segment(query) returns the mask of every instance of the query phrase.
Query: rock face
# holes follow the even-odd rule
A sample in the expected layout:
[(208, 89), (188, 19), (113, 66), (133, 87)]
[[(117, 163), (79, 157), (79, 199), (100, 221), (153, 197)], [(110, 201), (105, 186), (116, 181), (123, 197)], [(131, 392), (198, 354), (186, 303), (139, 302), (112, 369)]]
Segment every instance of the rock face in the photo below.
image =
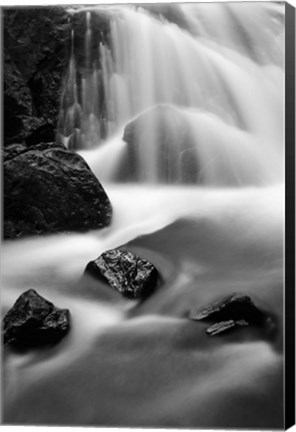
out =
[[(61, 135), (73, 136), (70, 143), (72, 149), (84, 148), (85, 136), (91, 135), (88, 130), (94, 127), (93, 118), (90, 122), (88, 108), (82, 113), (72, 113), (80, 108), (84, 97), (81, 93), (81, 87), (85, 85), (86, 78), (92, 79), (93, 67), (102, 73), (102, 61), (98, 48), (100, 43), (110, 46), (110, 14), (102, 10), (100, 14), (87, 11), (65, 6), (45, 7), (11, 7), (3, 9), (3, 23), (4, 35), (3, 39), (4, 79), (4, 145), (15, 143), (37, 144), (41, 142), (52, 142)], [(100, 125), (100, 133), (103, 138), (106, 133), (106, 96), (102, 84), (96, 89), (97, 97), (97, 121)], [(89, 41), (89, 56), (85, 55), (86, 36)], [(75, 71), (71, 70), (70, 56), (75, 63)], [(92, 88), (90, 96), (94, 97)]]
[(50, 302), (39, 295), (35, 290), (32, 289), (25, 292), (19, 297), (14, 305), (8, 312), (4, 318), (2, 324), (3, 339), (5, 344), (10, 344), (14, 346), (24, 348), (57, 343), (67, 334), (70, 328), (70, 312), (66, 309), (58, 309)]
[(110, 48), (111, 44), (110, 29), (111, 21), (110, 12), (102, 9), (98, 12), (90, 9), (83, 10), (78, 9), (71, 16), (72, 39), (71, 40), (71, 58), (67, 74), (64, 81), (64, 88), (61, 100), (61, 108), (59, 113), (58, 128), (59, 134), (68, 138), (68, 148), (73, 149), (82, 149), (96, 147), (100, 140), (106, 138), (109, 121), (107, 114), (107, 108), (109, 104), (109, 94), (105, 94), (103, 72), (105, 66), (103, 63), (104, 56), (101, 52), (101, 47), (105, 46)]
[(193, 183), (202, 182), (201, 174), (194, 141), (194, 135), (186, 119), (180, 110), (172, 106), (163, 104), (149, 109), (132, 121), (125, 127), (123, 139), (127, 144), (126, 154), (118, 170), (118, 180), (127, 181), (147, 180), (151, 167), (146, 165), (146, 161), (154, 160), (154, 175), (158, 182), (169, 183)]
[(192, 310), (189, 316), (191, 320), (207, 320), (215, 323), (207, 329), (207, 333), (212, 336), (226, 332), (233, 328), (250, 325), (263, 325), (267, 318), (266, 314), (256, 307), (250, 297), (239, 293), (235, 293), (219, 301), (207, 306), (199, 312)]
[(41, 143), (33, 147), (29, 147), (19, 144), (7, 146), (4, 151), (4, 238), (12, 238), (26, 235), (64, 231), (83, 231), (104, 227), (110, 224), (112, 212), (111, 204), (103, 188), (82, 158), (75, 153), (66, 149), (62, 144), (52, 143)]
[(113, 249), (105, 252), (95, 260), (88, 263), (85, 272), (108, 283), (112, 287), (124, 296), (130, 299), (134, 299), (147, 297), (156, 287), (158, 278), (158, 271), (151, 263), (144, 259), (139, 258), (131, 252), (119, 249)]
[(69, 61), (71, 28), (70, 17), (63, 7), (26, 7), (24, 8), (4, 8), (3, 13), (4, 81), (4, 144), (15, 143), (25, 143), (35, 144), (42, 141), (53, 141), (55, 137), (55, 132), (61, 97), (62, 87), (62, 81)]

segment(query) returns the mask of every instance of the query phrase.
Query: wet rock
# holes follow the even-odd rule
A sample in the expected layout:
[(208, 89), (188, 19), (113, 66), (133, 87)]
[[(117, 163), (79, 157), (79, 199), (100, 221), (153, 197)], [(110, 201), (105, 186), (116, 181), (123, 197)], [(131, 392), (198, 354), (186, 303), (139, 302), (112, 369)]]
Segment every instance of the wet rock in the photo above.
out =
[(222, 321), (218, 323), (214, 324), (207, 329), (205, 332), (211, 336), (217, 335), (225, 332), (235, 327), (247, 326), (249, 325), (246, 321), (242, 320), (237, 321), (231, 320), (227, 321)]
[(138, 257), (129, 251), (118, 249), (114, 249), (105, 252), (95, 260), (88, 263), (85, 273), (106, 282), (125, 297), (132, 299), (142, 298), (146, 297), (156, 288), (158, 277), (158, 270), (148, 261)]
[(155, 175), (158, 181), (164, 183), (193, 183), (202, 182), (202, 177), (196, 150), (195, 137), (185, 117), (180, 110), (172, 106), (163, 104), (149, 109), (127, 124), (124, 131), (123, 139), (127, 144), (125, 153), (118, 168), (118, 180), (123, 181), (136, 181), (146, 179), (149, 174), (144, 160), (150, 160), (153, 156), (155, 163)]
[(219, 301), (214, 303), (207, 306), (199, 312), (193, 311), (190, 314), (190, 318), (194, 320), (203, 320), (207, 319), (211, 321), (216, 321), (239, 320), (243, 319), (249, 323), (262, 323), (265, 319), (265, 315), (262, 311), (257, 308), (249, 296), (244, 295), (239, 293), (235, 293)]
[(207, 306), (199, 312), (195, 310), (191, 311), (188, 317), (193, 320), (206, 320), (216, 323), (207, 329), (207, 333), (212, 336), (223, 333), (231, 329), (239, 326), (256, 325), (262, 325), (266, 322), (268, 318), (266, 314), (256, 307), (250, 297), (239, 293), (235, 293), (219, 301)]
[(68, 63), (70, 48), (70, 39), (71, 31), (69, 14), (63, 7), (56, 6), (52, 7), (10, 7), (3, 9), (3, 25), (4, 35), (3, 39), (4, 55), (4, 103), (5, 107), (4, 118), (4, 144), (27, 141), (34, 142), (47, 139), (51, 141), (55, 131), (62, 90), (62, 82)]
[(32, 132), (29, 136), (25, 141), (27, 146), (33, 146), (37, 145), (42, 142), (53, 142), (56, 138), (55, 134), (55, 130), (53, 124), (48, 123), (46, 124), (41, 126)]
[(112, 212), (110, 201), (102, 186), (83, 159), (78, 154), (66, 149), (61, 143), (41, 143), (32, 147), (17, 144), (5, 147), (4, 156), (4, 238), (11, 238), (34, 234), (49, 233), (64, 231), (86, 231), (90, 229), (102, 228), (110, 224)]
[(2, 331), (4, 344), (9, 344), (19, 348), (33, 347), (41, 345), (54, 344), (58, 342), (67, 334), (70, 329), (70, 314), (69, 310), (56, 308), (53, 304), (42, 297), (35, 290), (31, 289), (22, 294), (17, 300), (12, 308), (8, 312), (4, 318), (2, 324)]

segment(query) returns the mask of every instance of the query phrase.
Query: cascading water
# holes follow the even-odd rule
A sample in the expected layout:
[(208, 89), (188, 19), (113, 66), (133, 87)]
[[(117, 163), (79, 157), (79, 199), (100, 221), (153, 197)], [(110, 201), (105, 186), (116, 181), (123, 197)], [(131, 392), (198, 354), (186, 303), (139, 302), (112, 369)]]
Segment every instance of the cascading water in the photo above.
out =
[[(80, 152), (102, 183), (112, 203), (114, 215), (110, 228), (81, 235), (65, 234), (7, 242), (3, 250), (3, 298), (6, 311), (25, 288), (38, 288), (39, 293), (72, 312), (73, 327), (69, 338), (47, 354), (13, 355), (5, 366), (5, 414), (7, 421), (48, 424), (197, 427), (238, 427), (275, 428), (282, 426), (282, 345), (283, 245), (283, 4), (270, 2), (250, 3), (226, 3), (77, 7), (72, 9), (73, 23), (71, 53), (60, 109), (58, 132), (68, 147)], [(156, 265), (163, 277), (163, 286), (146, 301), (138, 304), (107, 300), (79, 280), (87, 262), (106, 250), (124, 244)], [(208, 340), (203, 326), (184, 319), (193, 305), (202, 305), (234, 291), (244, 291), (274, 314), (279, 332), (269, 341), (258, 332), (246, 329), (226, 338)]]
[[(182, 27), (170, 21), (169, 7), (165, 16), (141, 7), (94, 7), (86, 11), (75, 11), (86, 19), (84, 64), (76, 56), (73, 42), (68, 78), (65, 88), (60, 119), (60, 132), (69, 139), (69, 146), (77, 146), (82, 149), (97, 148), (94, 169), (104, 167), (102, 180), (112, 181), (124, 178), (127, 182), (134, 179), (132, 173), (136, 171), (135, 179), (151, 183), (160, 182), (171, 183), (200, 182), (212, 185), (231, 184), (271, 184), (282, 180), (282, 152), (283, 118), (282, 114), (283, 84), (281, 5), (263, 3), (256, 6), (256, 11), (247, 12), (243, 24), (241, 11), (236, 4), (180, 5), (178, 11)], [(105, 37), (95, 31), (99, 15), (110, 22)], [(126, 137), (126, 143), (120, 143), (124, 128), (132, 120), (133, 139)], [(134, 161), (128, 173), (122, 174), (127, 158)], [(188, 158), (193, 164), (192, 174), (188, 168)], [(92, 155), (83, 154), (91, 164)], [(218, 18), (220, 31), (216, 30)], [(106, 167), (110, 162), (110, 173)]]

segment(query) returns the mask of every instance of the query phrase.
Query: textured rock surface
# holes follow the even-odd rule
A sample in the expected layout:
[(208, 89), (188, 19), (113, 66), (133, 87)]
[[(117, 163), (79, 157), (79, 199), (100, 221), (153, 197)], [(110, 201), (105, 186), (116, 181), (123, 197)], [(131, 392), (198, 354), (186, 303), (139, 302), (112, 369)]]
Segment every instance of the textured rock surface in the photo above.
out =
[(5, 344), (11, 344), (20, 347), (31, 347), (40, 345), (57, 343), (67, 334), (70, 328), (70, 312), (66, 309), (58, 309), (50, 302), (39, 295), (35, 290), (32, 289), (23, 293), (17, 300), (12, 308), (8, 312), (4, 318), (2, 324), (3, 339)]
[(193, 320), (207, 320), (215, 323), (205, 331), (211, 336), (221, 334), (234, 328), (245, 326), (252, 324), (257, 325), (263, 325), (268, 318), (266, 314), (256, 307), (250, 297), (239, 293), (235, 293), (227, 297), (222, 300), (209, 305), (200, 311), (192, 310), (188, 316)]
[(158, 271), (151, 263), (144, 259), (138, 257), (129, 251), (118, 249), (114, 249), (105, 252), (95, 260), (88, 263), (85, 271), (86, 273), (105, 281), (113, 288), (119, 292), (124, 296), (131, 299), (142, 298), (150, 294), (156, 287), (158, 276)]
[[(100, 42), (110, 46), (110, 17), (108, 12), (91, 13), (89, 21), (86, 10), (81, 11), (75, 6), (46, 6), (44, 7), (10, 7), (3, 9), (4, 85), (4, 144), (17, 143), (37, 144), (42, 141), (51, 142), (58, 136), (57, 132), (69, 132), (65, 135), (72, 134), (73, 125), (68, 124), (68, 110), (73, 108), (73, 91), (68, 91), (73, 85), (68, 66), (72, 49), (75, 54), (75, 70), (78, 93), (78, 106), (80, 102), (80, 87), (87, 76), (93, 72), (93, 67), (102, 69), (98, 47)], [(98, 116), (105, 118), (106, 96), (101, 87), (98, 92)], [(90, 58), (86, 60), (85, 49), (85, 40), (88, 20), (92, 35), (90, 42), (89, 49)], [(76, 149), (82, 143), (76, 140)], [(74, 129), (81, 126), (75, 124)], [(80, 121), (85, 117), (81, 116)]]
[(12, 238), (27, 235), (63, 231), (83, 231), (104, 227), (110, 224), (112, 211), (110, 202), (103, 188), (82, 158), (78, 155), (66, 149), (62, 144), (52, 143), (41, 143), (33, 147), (28, 147), (19, 144), (7, 146), (4, 151), (4, 238)]
[(54, 141), (56, 124), (60, 103), (62, 88), (62, 80), (68, 64), (71, 32), (70, 16), (63, 7), (36, 7), (12, 8), (3, 8), (3, 27), (4, 67), (3, 71), (4, 83), (4, 144), (16, 142), (27, 142), (33, 144), (43, 141)]

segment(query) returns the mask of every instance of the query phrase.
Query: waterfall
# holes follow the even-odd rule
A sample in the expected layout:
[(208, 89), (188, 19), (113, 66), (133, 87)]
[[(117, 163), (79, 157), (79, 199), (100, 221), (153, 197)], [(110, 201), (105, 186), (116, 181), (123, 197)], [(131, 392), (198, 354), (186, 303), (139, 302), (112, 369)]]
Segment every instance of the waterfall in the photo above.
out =
[[(56, 347), (27, 354), (13, 353), (5, 359), (4, 411), (6, 423), (89, 426), (225, 429), (281, 429), (283, 424), (283, 266), (284, 72), (283, 56), (284, 4), (276, 2), (74, 6), (69, 11), (72, 15), (71, 52), (63, 89), (58, 125), (58, 136), (67, 147), (80, 153), (102, 184), (112, 204), (113, 213), (111, 226), (85, 233), (64, 233), (7, 241), (3, 249), (3, 307), (5, 313), (23, 291), (32, 287), (59, 307), (71, 309), (72, 327), (69, 335)], [(159, 288), (148, 298), (140, 302), (126, 300), (111, 290), (110, 300), (95, 282), (86, 281), (82, 275), (87, 264), (105, 251), (122, 246), (154, 264), (160, 273)], [(269, 340), (259, 327), (246, 327), (215, 338), (206, 335), (206, 324), (188, 320), (189, 311), (213, 302), (234, 292), (243, 292), (274, 317), (278, 332)]]
[[(73, 29), (71, 56), (61, 107), (59, 130), (71, 149), (94, 150), (83, 154), (102, 181), (138, 181), (152, 183), (200, 183), (208, 185), (266, 185), (280, 182), (283, 174), (283, 151), (282, 147), (283, 125), (283, 20), (281, 4), (265, 3), (243, 6), (244, 12), (234, 3), (224, 5), (218, 4), (187, 4), (164, 6), (99, 6), (75, 9), (73, 13), (78, 22), (83, 22), (83, 41), (77, 41)], [(118, 142), (117, 147), (121, 150), (114, 150), (114, 136)], [(85, 55), (82, 62), (80, 53), (83, 48)]]

